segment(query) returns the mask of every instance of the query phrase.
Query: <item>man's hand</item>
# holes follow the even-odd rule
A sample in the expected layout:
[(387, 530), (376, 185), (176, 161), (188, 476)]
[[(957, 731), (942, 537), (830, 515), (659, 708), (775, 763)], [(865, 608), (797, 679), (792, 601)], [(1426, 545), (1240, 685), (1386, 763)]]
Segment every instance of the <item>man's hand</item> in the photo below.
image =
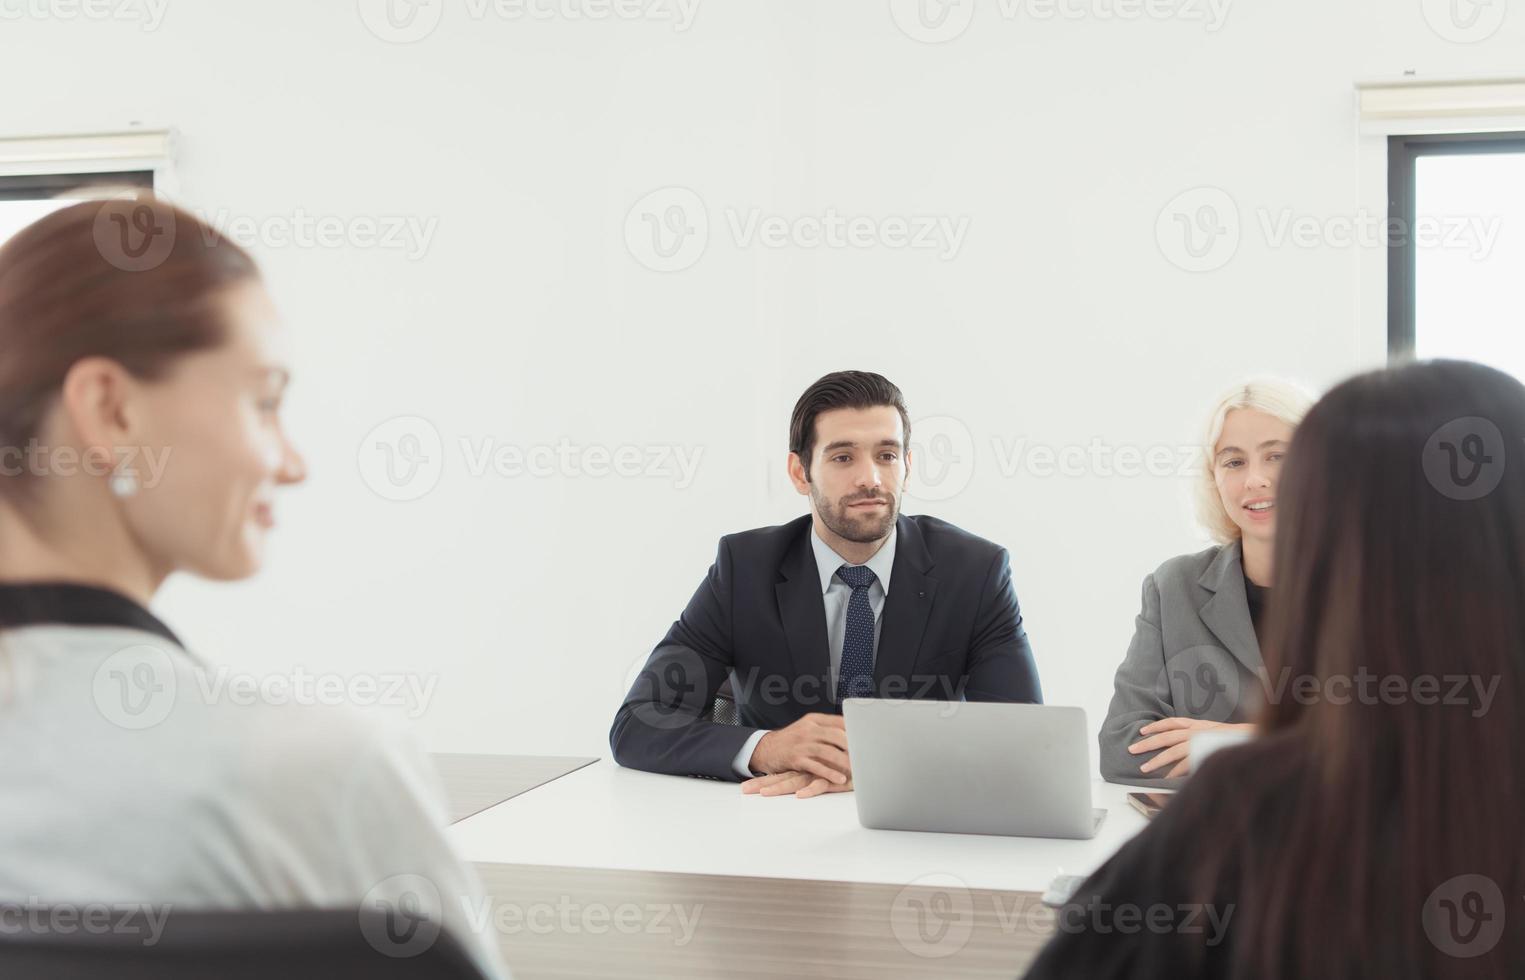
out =
[(850, 778), (845, 784), (832, 783), (823, 778), (799, 772), (787, 771), (753, 778), (742, 783), (741, 787), (744, 794), (754, 794), (762, 796), (779, 796), (793, 794), (802, 800), (826, 793), (850, 792), (853, 788)]
[[(1157, 755), (1140, 765), (1140, 773), (1171, 778), (1190, 774), (1189, 739), (1193, 731), (1217, 729), (1253, 732), (1254, 724), (1231, 724), (1178, 717), (1170, 717), (1149, 723), (1140, 729), (1141, 738), (1127, 748), (1130, 753), (1139, 754), (1159, 750)], [(1168, 772), (1159, 772), (1169, 765)]]
[(768, 732), (760, 739), (753, 752), (749, 765), (752, 771), (767, 774), (799, 773), (819, 778), (839, 787), (850, 783), (851, 772), (844, 719), (839, 714), (811, 713), (784, 728)]

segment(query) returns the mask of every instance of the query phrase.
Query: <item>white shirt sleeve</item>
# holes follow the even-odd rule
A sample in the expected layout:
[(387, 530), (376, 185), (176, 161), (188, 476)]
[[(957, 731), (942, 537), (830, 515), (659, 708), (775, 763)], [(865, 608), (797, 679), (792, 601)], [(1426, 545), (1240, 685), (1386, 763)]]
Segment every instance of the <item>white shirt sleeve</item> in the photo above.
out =
[(749, 764), (756, 747), (768, 730), (757, 730), (749, 737), (733, 760), (733, 769), (742, 779), (751, 779), (754, 775)]
[[(411, 733), (389, 724), (372, 729), (372, 738), (353, 761), (344, 794), (344, 840), (331, 842), (346, 853), (363, 904), (399, 915), (404, 926), (412, 925), (406, 918), (429, 919), (393, 955), (401, 955), (413, 949), (412, 943), (433, 942), (440, 924), (461, 944), (486, 978), (505, 980), (510, 976), (499, 955), (497, 937), (489, 926), (495, 919), (474, 870), (459, 856), (447, 834), (448, 817), (443, 789), (433, 764)], [(371, 941), (385, 946), (398, 940), (385, 935)]]

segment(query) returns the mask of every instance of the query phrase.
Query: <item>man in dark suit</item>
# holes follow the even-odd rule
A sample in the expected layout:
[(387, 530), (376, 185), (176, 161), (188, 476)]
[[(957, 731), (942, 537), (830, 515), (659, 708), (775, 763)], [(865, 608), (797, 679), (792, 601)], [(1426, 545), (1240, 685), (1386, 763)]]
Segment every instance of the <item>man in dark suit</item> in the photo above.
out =
[[(723, 536), (709, 574), (643, 668), (615, 718), (610, 737), (614, 758), (622, 766), (664, 773), (743, 781), (746, 792), (808, 796), (851, 789), (851, 767), (840, 701), (846, 696), (1041, 703), (1039, 682), (1012, 582), (1006, 550), (933, 517), (899, 515), (901, 494), (910, 470), (908, 415), (900, 389), (878, 374), (850, 371), (823, 376), (800, 397), (791, 418), (789, 473), (798, 491), (811, 499), (811, 514), (784, 525)], [(741, 724), (721, 724), (711, 718), (716, 693), (729, 681)]]

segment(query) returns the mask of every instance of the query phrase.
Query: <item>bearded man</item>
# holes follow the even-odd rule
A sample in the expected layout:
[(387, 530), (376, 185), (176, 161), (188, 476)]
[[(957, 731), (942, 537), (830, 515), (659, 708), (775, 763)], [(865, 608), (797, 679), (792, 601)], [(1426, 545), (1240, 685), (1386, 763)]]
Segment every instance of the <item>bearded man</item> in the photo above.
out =
[(789, 523), (724, 536), (708, 575), (650, 657), (616, 715), (609, 737), (614, 757), (621, 766), (661, 773), (743, 781), (743, 792), (806, 797), (852, 789), (851, 759), (840, 707), (846, 697), (865, 697), (1042, 703), (1039, 680), (1013, 586), (1007, 550), (931, 516), (900, 514), (902, 494), (911, 473), (910, 422), (901, 390), (879, 374), (845, 370), (824, 376), (803, 392), (791, 417), (788, 471), (796, 490), (810, 501), (810, 513)]

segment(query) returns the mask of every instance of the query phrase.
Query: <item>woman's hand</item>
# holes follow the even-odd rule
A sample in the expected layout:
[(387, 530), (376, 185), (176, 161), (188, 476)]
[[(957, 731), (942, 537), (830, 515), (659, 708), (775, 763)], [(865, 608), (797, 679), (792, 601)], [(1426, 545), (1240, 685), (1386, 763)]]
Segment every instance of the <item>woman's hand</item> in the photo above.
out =
[[(1129, 753), (1138, 754), (1158, 751), (1156, 755), (1141, 765), (1139, 770), (1144, 774), (1171, 778), (1188, 775), (1190, 771), (1189, 740), (1191, 732), (1214, 729), (1249, 732), (1254, 730), (1253, 724), (1232, 724), (1179, 717), (1169, 717), (1152, 722), (1142, 727), (1140, 733), (1143, 737), (1128, 747)], [(1159, 772), (1169, 765), (1168, 772)]]

